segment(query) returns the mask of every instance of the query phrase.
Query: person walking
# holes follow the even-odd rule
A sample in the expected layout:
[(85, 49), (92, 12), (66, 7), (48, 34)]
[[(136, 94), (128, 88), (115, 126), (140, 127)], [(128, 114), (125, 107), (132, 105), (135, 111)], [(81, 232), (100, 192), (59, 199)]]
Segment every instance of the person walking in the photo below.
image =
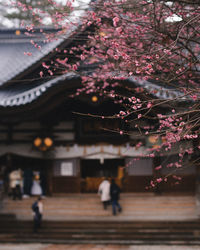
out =
[(106, 210), (108, 205), (109, 205), (110, 199), (110, 183), (106, 177), (101, 183), (99, 186), (98, 193), (101, 197), (101, 202), (102, 200), (104, 210)]
[(22, 173), (21, 169), (19, 169), (15, 168), (9, 175), (9, 183), (11, 191), (12, 199), (15, 200), (17, 199), (21, 200), (22, 198), (22, 193), (21, 193), (23, 181), (22, 178)]
[(42, 218), (43, 210), (43, 205), (41, 197), (39, 197), (32, 205), (32, 209), (34, 214), (33, 215), (33, 229), (34, 233), (37, 233), (39, 228), (41, 227)]
[(112, 179), (110, 188), (110, 192), (112, 207), (112, 211), (113, 215), (116, 215), (116, 208), (118, 208), (118, 212), (121, 212), (122, 210), (122, 209), (118, 201), (119, 200), (120, 192), (121, 191), (118, 185), (116, 184), (114, 179)]

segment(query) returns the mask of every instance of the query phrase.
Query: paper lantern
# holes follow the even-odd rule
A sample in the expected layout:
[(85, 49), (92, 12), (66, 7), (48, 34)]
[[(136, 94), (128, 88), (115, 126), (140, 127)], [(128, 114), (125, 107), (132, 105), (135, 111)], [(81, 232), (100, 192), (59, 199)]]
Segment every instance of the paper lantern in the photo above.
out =
[(34, 146), (39, 147), (42, 143), (42, 139), (38, 137), (36, 138), (35, 138), (34, 142)]
[(53, 143), (52, 139), (48, 137), (47, 136), (44, 140), (44, 144), (48, 147), (51, 147)]

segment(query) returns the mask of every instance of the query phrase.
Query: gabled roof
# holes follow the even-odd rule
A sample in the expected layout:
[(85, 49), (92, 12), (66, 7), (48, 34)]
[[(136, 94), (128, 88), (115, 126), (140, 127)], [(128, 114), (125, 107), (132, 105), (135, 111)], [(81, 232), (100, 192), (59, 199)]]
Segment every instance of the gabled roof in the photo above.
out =
[[(56, 38), (51, 41), (46, 42), (48, 41), (44, 34), (51, 34), (56, 33), (59, 29), (45, 27), (35, 28), (29, 32), (25, 28), (15, 29), (0, 29), (0, 79), (0, 87), (4, 85), (7, 82), (12, 80), (16, 77), (21, 73), (25, 71), (33, 65), (41, 60), (51, 52), (63, 42), (67, 41), (71, 42), (70, 38), (74, 35), (74, 32), (78, 30), (81, 26), (82, 22), (81, 18), (85, 15), (87, 9), (91, 8), (90, 7), (89, 3), (86, 3), (82, 11), (78, 11), (75, 9), (71, 12), (68, 18), (65, 29), (62, 33), (62, 36), (55, 36)], [(41, 49), (36, 48), (33, 44), (30, 43), (32, 39)], [(31, 53), (31, 56), (23, 53)], [(29, 34), (27, 37), (27, 33)]]

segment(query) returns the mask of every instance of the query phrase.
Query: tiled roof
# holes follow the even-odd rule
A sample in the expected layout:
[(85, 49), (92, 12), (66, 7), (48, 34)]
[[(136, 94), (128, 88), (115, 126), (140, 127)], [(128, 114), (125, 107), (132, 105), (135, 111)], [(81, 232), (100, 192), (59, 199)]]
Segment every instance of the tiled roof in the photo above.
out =
[[(42, 28), (44, 32), (41, 32), (41, 28), (36, 28), (32, 31), (29, 32), (31, 36), (27, 36), (27, 29), (0, 29), (0, 86), (7, 82), (11, 80), (34, 64), (39, 61), (53, 50), (63, 42), (70, 38), (74, 33), (80, 27), (82, 23), (81, 18), (86, 14), (86, 10), (90, 7), (89, 3), (85, 5), (82, 11), (73, 10), (69, 15), (68, 20), (69, 26), (63, 34), (56, 39), (49, 42), (44, 41), (47, 40), (43, 33), (52, 34), (59, 30), (52, 28)], [(41, 50), (39, 50), (30, 42), (31, 38), (39, 46), (41, 46)], [(28, 52), (32, 54), (31, 56), (25, 55), (24, 52)]]
[[(33, 44), (30, 43), (31, 38), (25, 35), (25, 30), (19, 30), (20, 34), (16, 36), (16, 30), (0, 30), (0, 54), (1, 58), (0, 63), (0, 86), (9, 81), (10, 81), (18, 75), (43, 58), (64, 41), (64, 38), (60, 38), (49, 42), (44, 42), (44, 36), (40, 33), (34, 33), (34, 37), (32, 38), (37, 44), (37, 45), (41, 46), (41, 50), (35, 48)], [(65, 39), (71, 35), (74, 31), (74, 27), (65, 35)], [(25, 52), (33, 53), (29, 56), (24, 54)]]
[[(74, 9), (68, 17), (69, 27), (61, 37), (50, 42), (44, 42), (45, 36), (40, 32), (41, 28), (35, 29), (33, 33), (29, 32), (33, 35), (33, 39), (40, 47), (41, 45), (41, 50), (39, 50), (30, 43), (31, 37), (26, 35), (27, 31), (26, 29), (0, 29), (0, 86), (7, 82), (11, 80), (34, 64), (39, 61), (64, 41), (68, 40), (81, 25), (82, 23), (81, 18), (87, 14), (86, 10), (90, 9), (90, 2), (95, 2), (95, 0), (85, 2), (83, 9), (81, 11)], [(52, 33), (58, 31), (53, 28), (42, 28), (45, 33)], [(25, 55), (24, 56), (24, 52), (28, 52), (33, 54), (31, 56)]]
[[(43, 48), (40, 50), (36, 49), (30, 42), (30, 38), (19, 35), (19, 36), (15, 35), (16, 37), (13, 36), (7, 37), (1, 31), (0, 36), (0, 53), (1, 57), (0, 64), (0, 85), (2, 85), (6, 82), (12, 79), (38, 61), (43, 57), (53, 50), (57, 46), (61, 43), (62, 39), (56, 40), (49, 43), (45, 43), (42, 41), (42, 37), (37, 39), (37, 44)], [(33, 54), (30, 56), (25, 55), (24, 52), (29, 52)]]

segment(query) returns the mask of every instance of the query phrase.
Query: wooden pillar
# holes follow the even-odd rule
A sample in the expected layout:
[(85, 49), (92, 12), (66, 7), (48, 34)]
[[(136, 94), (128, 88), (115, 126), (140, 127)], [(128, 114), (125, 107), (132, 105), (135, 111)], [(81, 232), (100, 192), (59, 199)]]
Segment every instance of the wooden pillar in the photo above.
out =
[(81, 193), (82, 189), (81, 176), (81, 168), (80, 163), (81, 165), (80, 161), (81, 163), (80, 159), (75, 159), (74, 164), (75, 169), (76, 167), (76, 171), (77, 185), (77, 192), (80, 193)]
[(7, 135), (7, 144), (11, 144), (13, 140), (13, 129), (11, 125), (8, 126)]
[[(155, 167), (159, 166), (160, 164), (161, 166), (161, 160), (160, 155), (159, 157), (158, 155), (154, 157), (153, 160), (153, 175), (154, 179), (160, 178), (161, 176), (161, 174), (159, 170), (156, 170), (155, 172)], [(161, 194), (162, 190), (162, 183), (158, 183), (155, 188), (154, 190), (155, 194), (159, 194), (157, 195)]]
[(191, 160), (192, 161), (194, 162), (192, 163), (196, 165), (196, 175), (195, 192), (196, 208), (196, 213), (199, 217), (200, 215), (200, 172), (199, 155), (199, 151), (198, 146), (200, 145), (199, 138), (193, 140), (193, 145), (194, 153)]
[(197, 215), (200, 216), (200, 166), (196, 166), (196, 184), (195, 193), (196, 203)]
[(52, 180), (53, 176), (53, 167), (52, 164), (49, 172), (49, 177), (50, 175), (49, 180), (50, 180), (49, 185), (49, 194), (52, 195), (53, 195), (53, 184)]
[(6, 167), (4, 175), (4, 192), (7, 194), (9, 191), (9, 174), (11, 171), (13, 166), (12, 165), (12, 158), (11, 154), (7, 153), (9, 154), (6, 154), (5, 167)]
[(49, 160), (47, 164), (48, 164), (47, 171), (47, 184), (48, 188), (47, 186), (48, 191), (48, 195), (49, 195), (51, 196), (53, 192), (53, 185), (52, 181), (53, 175), (53, 163), (52, 165), (53, 160)]

